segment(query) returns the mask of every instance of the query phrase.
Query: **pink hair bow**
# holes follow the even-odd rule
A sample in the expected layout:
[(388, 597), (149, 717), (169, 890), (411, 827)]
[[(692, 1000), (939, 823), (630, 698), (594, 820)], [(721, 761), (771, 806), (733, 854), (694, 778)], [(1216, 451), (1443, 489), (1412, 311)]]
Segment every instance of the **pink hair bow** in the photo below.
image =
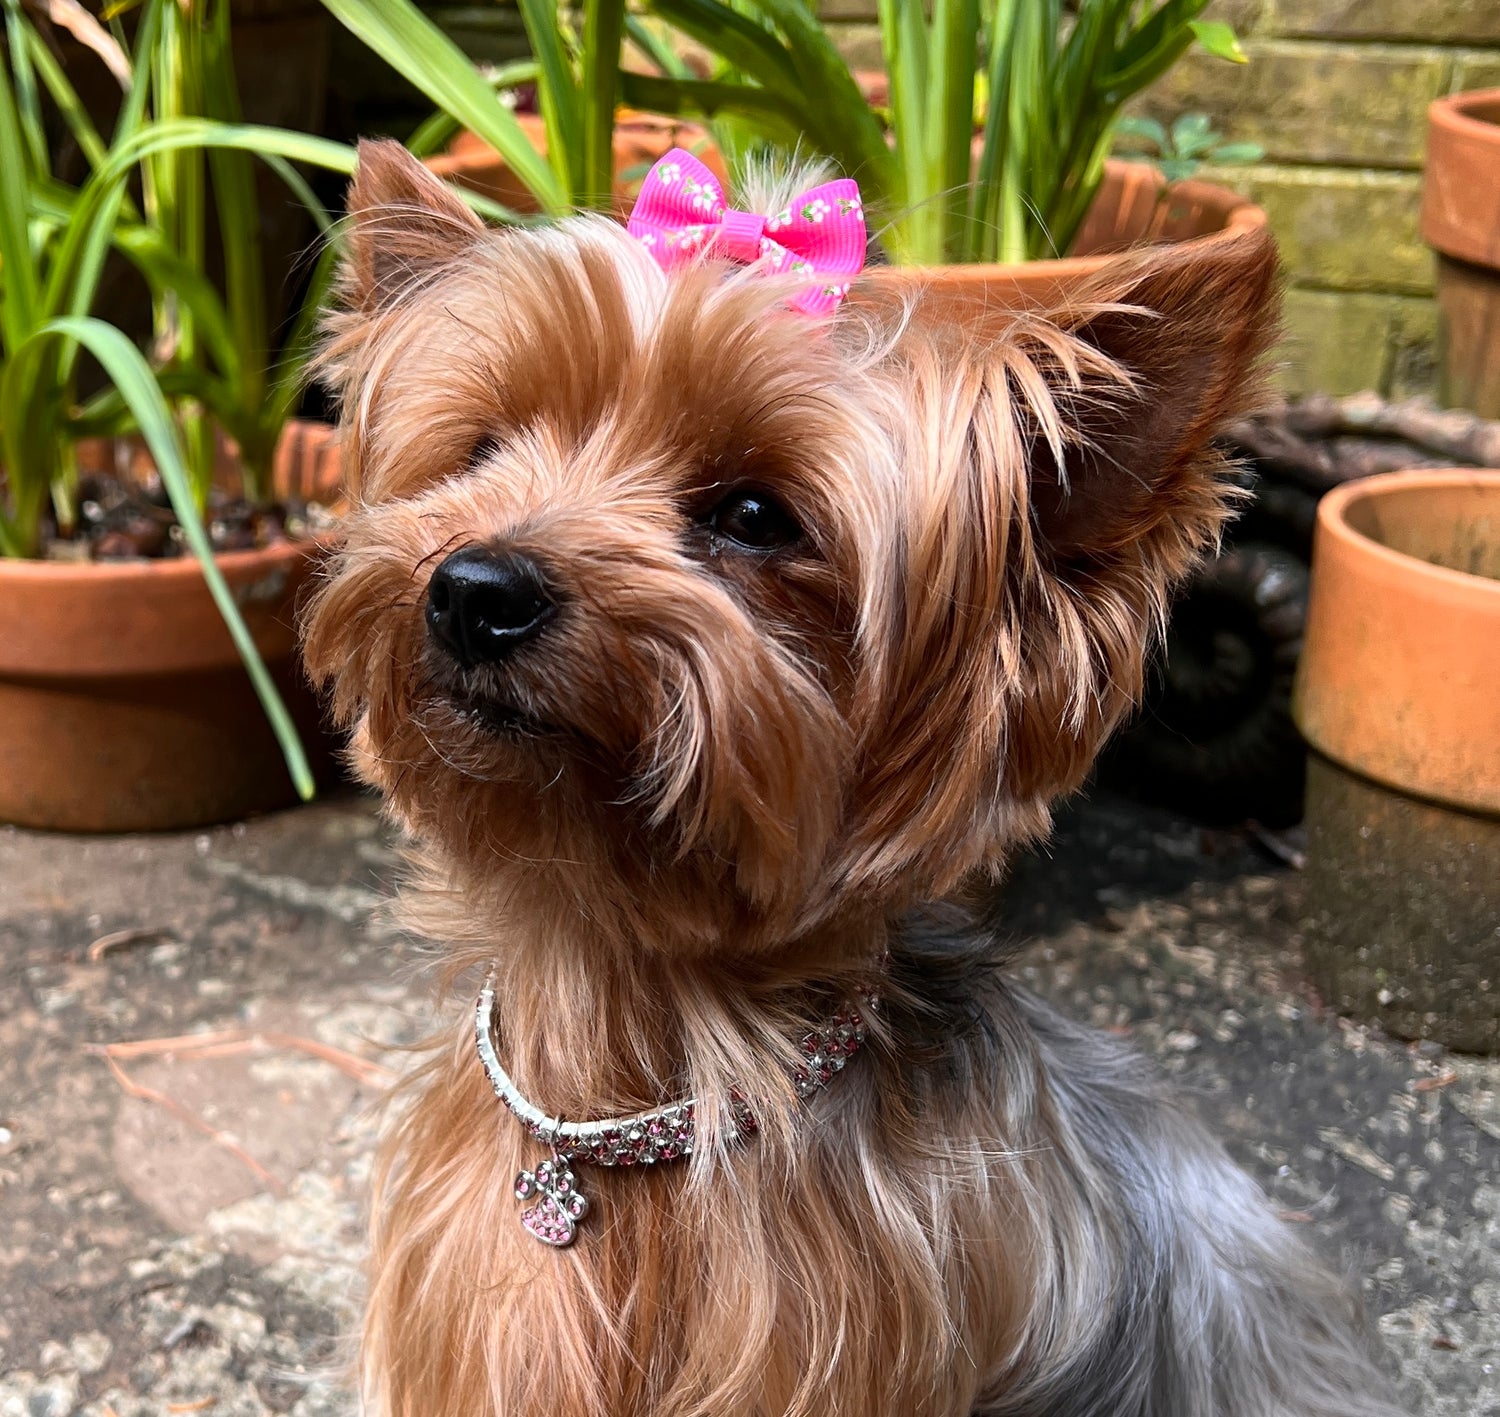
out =
[(775, 273), (806, 277), (809, 284), (788, 301), (793, 308), (808, 314), (825, 314), (834, 310), (849, 292), (849, 278), (864, 268), (866, 233), (858, 185), (851, 179), (839, 179), (807, 190), (776, 214), (766, 217), (729, 208), (718, 180), (699, 159), (679, 147), (659, 159), (648, 173), (629, 219), (629, 232), (642, 242), (665, 270), (705, 253)]

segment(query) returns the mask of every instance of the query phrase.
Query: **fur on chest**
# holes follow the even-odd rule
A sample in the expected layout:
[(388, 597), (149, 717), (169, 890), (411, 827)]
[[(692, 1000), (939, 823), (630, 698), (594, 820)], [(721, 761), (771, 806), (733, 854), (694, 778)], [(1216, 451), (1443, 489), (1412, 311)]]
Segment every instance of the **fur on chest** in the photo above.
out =
[(806, 1107), (793, 1152), (754, 1136), (676, 1164), (628, 1168), (573, 1167), (590, 1207), (572, 1247), (550, 1250), (521, 1228), (512, 1182), (546, 1154), (497, 1103), (475, 1061), (456, 1048), (430, 1064), (382, 1156), (375, 1197), (370, 1305), (364, 1368), (381, 1376), (380, 1410), (392, 1417), (455, 1413), (643, 1414), (903, 1414), (907, 1417), (965, 1415), (996, 1367), (1019, 1347), (1030, 1257), (1020, 1222), (1015, 1188), (998, 1182), (993, 1156), (972, 1127), (964, 1145), (930, 1131), (905, 1099), (881, 1096), (882, 1072), (875, 1060)]

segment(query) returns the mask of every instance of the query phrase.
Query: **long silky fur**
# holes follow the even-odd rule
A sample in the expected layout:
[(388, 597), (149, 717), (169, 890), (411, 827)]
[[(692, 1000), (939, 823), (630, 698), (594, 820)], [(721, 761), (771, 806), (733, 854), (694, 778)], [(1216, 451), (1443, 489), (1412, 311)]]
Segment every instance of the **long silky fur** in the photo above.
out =
[[(700, 1142), (689, 1165), (579, 1170), (594, 1207), (573, 1249), (546, 1251), (518, 1227), (510, 1180), (538, 1151), (488, 1089), (464, 1008), (406, 1087), (374, 1176), (369, 1300), (359, 1368), (369, 1412), (387, 1417), (1370, 1417), (1391, 1417), (1343, 1294), (1149, 1068), (1117, 1043), (1071, 1025), (1005, 980), (1005, 951), (974, 927), (965, 892), (1038, 836), (1133, 699), (1170, 590), (1217, 535), (1230, 502), (1210, 438), (1247, 403), (1274, 324), (1274, 252), (1247, 239), (1214, 268), (1173, 253), (1126, 264), (1079, 300), (959, 335), (911, 302), (852, 304), (824, 325), (786, 316), (777, 283), (703, 264), (667, 277), (612, 223), (582, 218), (541, 233), (489, 235), (397, 149), (366, 145), (350, 205), (355, 219), (340, 311), (331, 318), (324, 367), (344, 398), (344, 453), (358, 492), (342, 552), (308, 617), (306, 656), (354, 733), (354, 762), (414, 842), (406, 922), (444, 948), (445, 983), (461, 995), (494, 968), (500, 1048), (521, 1088), (558, 1116), (613, 1116), (692, 1094)], [(543, 567), (562, 608), (541, 639), (503, 664), (459, 671), (427, 643), (422, 611), (430, 569), (454, 549), (495, 543), (523, 550)], [(809, 1104), (793, 1095), (794, 1040), (873, 976), (883, 995), (865, 1053)], [(749, 558), (702, 530), (703, 507), (744, 479), (783, 497), (805, 530), (797, 548)], [(758, 1116), (753, 1142), (725, 1140), (734, 1098)]]

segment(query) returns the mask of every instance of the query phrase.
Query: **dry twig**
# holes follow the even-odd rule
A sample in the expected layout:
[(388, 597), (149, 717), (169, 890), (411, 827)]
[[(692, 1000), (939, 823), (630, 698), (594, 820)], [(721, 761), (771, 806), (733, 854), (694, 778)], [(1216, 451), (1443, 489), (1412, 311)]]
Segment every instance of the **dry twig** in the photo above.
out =
[(151, 926), (119, 930), (103, 935), (92, 942), (86, 953), (86, 960), (91, 963), (96, 963), (113, 950), (164, 939), (176, 940), (176, 933), (170, 926)]
[(167, 1094), (139, 1083), (129, 1076), (104, 1047), (93, 1049), (102, 1056), (122, 1090), (130, 1096), (159, 1105), (190, 1127), (202, 1133), (233, 1156), (276, 1194), (284, 1193), (284, 1184), (247, 1151), (222, 1132)]

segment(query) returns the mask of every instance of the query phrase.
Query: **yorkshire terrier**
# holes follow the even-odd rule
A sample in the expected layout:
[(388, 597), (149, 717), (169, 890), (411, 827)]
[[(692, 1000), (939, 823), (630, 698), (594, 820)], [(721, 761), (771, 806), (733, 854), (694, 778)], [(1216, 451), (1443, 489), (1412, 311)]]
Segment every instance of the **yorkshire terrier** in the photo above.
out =
[(330, 319), (324, 365), (343, 400), (343, 449), (357, 504), (307, 622), (306, 657), (353, 731), (353, 761), (415, 844), (408, 917), (482, 993), (421, 1071), (376, 1168), (370, 1288), (361, 1365), (368, 1411), (409, 1417), (1396, 1417), (1348, 1296), (1149, 1066), (1120, 1042), (1069, 1022), (1005, 977), (1009, 950), (982, 927), (981, 893), (1019, 847), (1037, 840), (1133, 700), (1170, 591), (1220, 533), (1232, 498), (1213, 436), (1251, 401), (1276, 318), (1276, 253), (1265, 235), (1122, 257), (1082, 298), (958, 325), (910, 288), (855, 277), (866, 240), (855, 187), (843, 180), (807, 192), (764, 178), (736, 212), (693, 158), (677, 153), (654, 169), (630, 229), (596, 215), (510, 232), (489, 230), (397, 145), (365, 144), (352, 188), (343, 299)]

